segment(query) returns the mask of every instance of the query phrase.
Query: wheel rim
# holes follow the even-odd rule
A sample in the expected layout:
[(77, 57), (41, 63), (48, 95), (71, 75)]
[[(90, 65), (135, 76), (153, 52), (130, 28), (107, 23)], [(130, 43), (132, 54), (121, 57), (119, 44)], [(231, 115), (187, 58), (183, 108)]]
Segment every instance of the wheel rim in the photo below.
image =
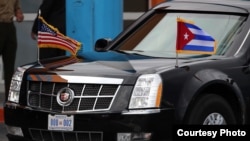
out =
[(212, 113), (210, 114), (206, 117), (206, 118), (203, 123), (203, 125), (225, 125), (226, 123), (225, 118), (219, 113)]

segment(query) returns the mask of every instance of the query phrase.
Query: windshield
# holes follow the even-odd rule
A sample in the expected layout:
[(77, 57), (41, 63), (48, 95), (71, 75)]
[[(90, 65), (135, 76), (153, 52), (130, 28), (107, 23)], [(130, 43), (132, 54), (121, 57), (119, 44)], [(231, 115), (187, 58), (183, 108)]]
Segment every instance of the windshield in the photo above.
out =
[[(215, 55), (224, 55), (229, 48), (238, 32), (242, 26), (243, 21), (244, 22), (245, 18), (238, 15), (229, 15), (211, 14), (175, 13), (170, 13), (158, 12), (153, 15), (141, 26), (135, 31), (125, 40), (118, 46), (118, 50), (123, 52), (130, 53), (134, 53), (148, 56), (157, 57), (176, 57), (177, 29), (177, 17), (179, 17), (192, 21), (194, 25), (198, 26), (215, 40), (216, 48)], [(183, 53), (178, 55), (183, 58), (192, 56), (199, 55), (195, 53), (193, 54), (188, 53), (188, 54)]]

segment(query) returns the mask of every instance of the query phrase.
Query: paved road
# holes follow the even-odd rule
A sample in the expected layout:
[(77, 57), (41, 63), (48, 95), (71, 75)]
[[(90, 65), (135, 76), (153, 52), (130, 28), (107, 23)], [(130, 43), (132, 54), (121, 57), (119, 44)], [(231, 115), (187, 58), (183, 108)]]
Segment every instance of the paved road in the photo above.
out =
[(3, 141), (8, 141), (7, 137), (6, 136), (7, 132), (4, 124), (2, 123), (0, 123), (0, 140)]

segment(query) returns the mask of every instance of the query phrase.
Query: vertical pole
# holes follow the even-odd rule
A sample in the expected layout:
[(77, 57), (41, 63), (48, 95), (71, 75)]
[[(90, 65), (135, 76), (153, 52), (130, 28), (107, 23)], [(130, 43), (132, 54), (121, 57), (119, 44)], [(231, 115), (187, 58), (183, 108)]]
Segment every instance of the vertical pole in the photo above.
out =
[(94, 49), (95, 41), (100, 38), (113, 38), (121, 32), (123, 28), (123, 0), (66, 0), (66, 35), (79, 41), (82, 43), (82, 49), (77, 53), (86, 57), (94, 53)]
[(124, 0), (101, 0), (103, 1), (97, 0), (93, 0), (95, 1), (94, 4), (95, 9), (94, 10), (94, 34), (94, 38), (95, 40), (100, 38), (107, 37), (114, 38), (117, 34), (121, 32), (123, 28), (123, 5), (122, 1)]
[(94, 15), (93, 10), (93, 0), (66, 0), (66, 35), (81, 42), (82, 44), (82, 49), (78, 52), (83, 52), (83, 47), (84, 49), (84, 51), (92, 51), (92, 48), (89, 47), (93, 46), (93, 19)]

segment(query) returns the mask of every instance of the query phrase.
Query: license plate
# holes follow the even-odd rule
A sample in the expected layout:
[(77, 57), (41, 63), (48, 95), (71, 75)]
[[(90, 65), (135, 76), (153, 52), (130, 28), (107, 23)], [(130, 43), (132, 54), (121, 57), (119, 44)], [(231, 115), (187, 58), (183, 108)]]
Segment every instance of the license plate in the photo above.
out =
[(73, 131), (74, 120), (74, 116), (73, 115), (67, 116), (69, 115), (48, 115), (48, 130), (60, 130)]

